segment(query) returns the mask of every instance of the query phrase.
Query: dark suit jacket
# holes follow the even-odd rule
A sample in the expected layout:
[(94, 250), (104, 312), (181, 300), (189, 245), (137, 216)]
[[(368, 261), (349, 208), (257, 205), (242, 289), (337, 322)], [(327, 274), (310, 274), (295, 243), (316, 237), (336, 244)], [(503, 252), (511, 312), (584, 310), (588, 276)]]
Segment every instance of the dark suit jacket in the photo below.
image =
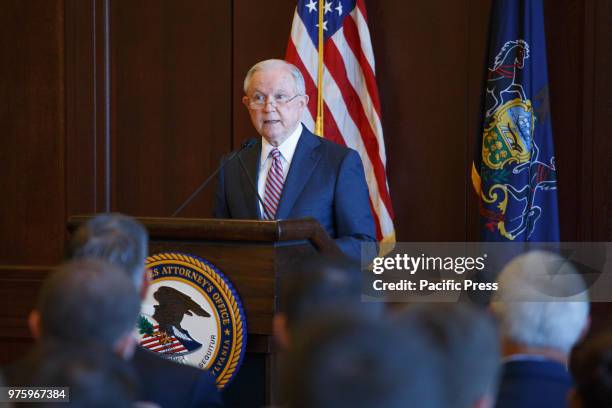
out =
[(546, 360), (540, 361), (522, 360), (506, 362), (503, 367), (496, 408), (565, 408), (567, 404), (566, 396), (572, 385), (572, 379), (565, 366), (557, 362)]
[(155, 402), (164, 408), (179, 407), (223, 407), (221, 396), (216, 387), (214, 377), (206, 371), (172, 362), (141, 348), (137, 347), (132, 360), (133, 366), (139, 378), (141, 386), (141, 394), (138, 400)]
[[(369, 202), (369, 195), (361, 159), (356, 151), (313, 135), (304, 125), (284, 185), (276, 215), (276, 219), (290, 219), (308, 217), (315, 218), (335, 241), (343, 252), (349, 257), (357, 260), (361, 259), (361, 242), (375, 242), (375, 228)], [(248, 177), (243, 171), (237, 158), (228, 163), (220, 173), (213, 215), (218, 218), (253, 219), (261, 219), (258, 200), (248, 179), (249, 177), (257, 187), (261, 149), (261, 139), (254, 147), (241, 153), (240, 157), (249, 173)], [(374, 251), (369, 256), (376, 256)]]

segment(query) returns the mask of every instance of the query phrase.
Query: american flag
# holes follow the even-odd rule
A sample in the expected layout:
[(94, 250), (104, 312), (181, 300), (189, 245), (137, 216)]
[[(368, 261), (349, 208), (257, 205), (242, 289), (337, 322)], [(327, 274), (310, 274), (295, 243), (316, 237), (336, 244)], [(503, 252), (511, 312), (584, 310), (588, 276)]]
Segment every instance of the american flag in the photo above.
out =
[(176, 354), (183, 353), (188, 351), (180, 342), (176, 337), (159, 331), (159, 326), (155, 324), (153, 335), (144, 334), (140, 341), (141, 346), (149, 350), (164, 354)]
[(375, 77), (375, 64), (368, 26), (364, 0), (331, 0), (327, 1), (299, 0), (295, 12), (285, 60), (297, 66), (305, 77), (306, 91), (310, 99), (302, 121), (310, 130), (314, 132), (317, 110), (319, 5), (323, 7), (323, 34), (323, 60), (324, 64), (322, 89), (324, 122), (323, 137), (354, 149), (360, 154), (365, 170), (370, 196), (370, 203), (377, 227), (377, 238), (385, 242), (395, 242), (392, 207), (386, 175), (386, 156), (381, 123), (381, 109)]

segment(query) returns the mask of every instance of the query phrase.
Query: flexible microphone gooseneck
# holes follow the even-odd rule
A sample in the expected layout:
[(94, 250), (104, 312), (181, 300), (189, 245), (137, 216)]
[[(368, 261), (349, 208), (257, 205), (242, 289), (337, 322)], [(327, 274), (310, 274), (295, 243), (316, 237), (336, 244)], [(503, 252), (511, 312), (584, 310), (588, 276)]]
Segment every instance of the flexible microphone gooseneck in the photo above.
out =
[(174, 211), (171, 217), (175, 217), (183, 211), (208, 184), (227, 164), (233, 160), (238, 156), (245, 150), (252, 148), (256, 143), (256, 139), (248, 139), (242, 143), (240, 149), (230, 155), (229, 158), (222, 163), (217, 168), (189, 197)]
[(246, 175), (250, 185), (258, 200), (261, 204), (261, 206), (265, 214), (266, 219), (269, 220), (273, 220), (273, 216), (272, 218), (267, 210), (263, 200), (260, 195), (257, 188), (256, 188), (252, 179), (249, 173), (240, 156), (238, 156), (238, 158), (240, 165), (242, 169)]

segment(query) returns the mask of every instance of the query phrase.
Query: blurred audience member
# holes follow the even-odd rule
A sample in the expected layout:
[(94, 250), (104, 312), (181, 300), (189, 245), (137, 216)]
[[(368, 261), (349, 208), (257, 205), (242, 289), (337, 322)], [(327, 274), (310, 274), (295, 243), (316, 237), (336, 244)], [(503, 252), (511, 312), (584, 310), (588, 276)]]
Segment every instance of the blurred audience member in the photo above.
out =
[(572, 384), (571, 378), (566, 368), (567, 359), (571, 349), (587, 329), (589, 308), (588, 297), (584, 281), (572, 266), (557, 255), (541, 251), (533, 251), (515, 258), (507, 265), (498, 277), (499, 289), (493, 296), (491, 308), (500, 321), (503, 339), (502, 347), (504, 360), (497, 405), (498, 408), (565, 407), (567, 394)]
[(36, 309), (30, 314), (29, 325), (34, 337), (45, 342), (54, 342), (77, 346), (83, 344), (99, 344), (109, 347), (119, 355), (128, 358), (132, 355), (135, 343), (132, 333), (137, 320), (140, 307), (138, 294), (126, 275), (116, 268), (104, 261), (90, 259), (69, 262), (64, 264), (46, 280), (40, 292)]
[(135, 374), (129, 364), (106, 348), (97, 347), (93, 345), (69, 348), (62, 345), (58, 347), (48, 347), (40, 357), (40, 364), (31, 384), (53, 387), (69, 387), (68, 391), (69, 403), (37, 403), (32, 406), (53, 407), (68, 406), (72, 408), (81, 408), (132, 407), (137, 396), (138, 382)]
[(394, 328), (384, 319), (359, 318), (357, 313), (326, 313), (319, 311), (316, 320), (312, 319), (299, 330), (292, 343), (284, 376), (287, 408), (402, 408), (406, 407), (435, 408), (445, 407), (441, 398), (440, 369), (439, 354), (417, 327), (410, 331)]
[(612, 407), (612, 333), (608, 332), (600, 335), (588, 340), (572, 353), (570, 361), (570, 370), (573, 376), (575, 384), (570, 396), (570, 408), (589, 408)]
[[(136, 388), (136, 382), (130, 379), (129, 369), (115, 360), (129, 357), (132, 353), (135, 343), (132, 333), (139, 311), (139, 296), (130, 280), (123, 272), (100, 260), (78, 260), (61, 266), (46, 279), (40, 292), (36, 310), (31, 313), (29, 323), (33, 335), (38, 341), (37, 346), (22, 360), (6, 368), (5, 373), (8, 383), (13, 386), (38, 386), (61, 385), (75, 388), (77, 400), (89, 401), (86, 397), (79, 394), (81, 390), (86, 393), (92, 385), (89, 381), (93, 378), (106, 379), (117, 377), (117, 384), (111, 381), (98, 383), (97, 395), (116, 391), (120, 393), (116, 401), (119, 406), (131, 404)], [(120, 388), (125, 386), (125, 394)], [(66, 372), (58, 372), (60, 368)]]
[(130, 277), (138, 289), (144, 288), (146, 293), (147, 277), (145, 270), (145, 261), (148, 250), (148, 234), (144, 226), (131, 217), (114, 213), (97, 215), (79, 228), (73, 234), (67, 248), (67, 258), (72, 259), (92, 258), (101, 259), (121, 269)]
[(500, 355), (497, 329), (493, 318), (486, 312), (466, 304), (431, 304), (416, 305), (402, 312), (397, 318), (397, 323), (411, 331), (416, 328), (427, 336), (429, 344), (439, 352), (442, 363), (443, 388), (438, 391), (445, 394), (445, 407), (464, 408), (488, 408), (494, 405), (500, 368)]
[[(128, 216), (110, 213), (98, 215), (79, 228), (74, 234), (69, 245), (68, 256), (74, 259), (81, 258), (93, 258), (104, 259), (120, 269), (129, 276), (139, 290), (141, 297), (145, 297), (148, 284), (148, 276), (145, 272), (145, 263), (148, 245), (148, 233), (142, 224)], [(132, 362), (142, 384), (140, 399), (154, 402), (162, 406), (201, 407), (215, 407), (222, 406), (221, 396), (216, 387), (214, 377), (207, 371), (173, 362), (137, 346)]]
[(297, 260), (294, 264), (282, 278), (279, 311), (274, 318), (274, 333), (277, 341), (283, 349), (288, 349), (293, 340), (295, 331), (302, 325), (309, 321), (313, 316), (318, 317), (322, 311), (337, 311), (347, 308), (354, 311), (359, 308), (359, 314), (377, 316), (381, 314), (382, 303), (361, 303), (361, 272), (358, 265), (344, 259), (318, 256)]

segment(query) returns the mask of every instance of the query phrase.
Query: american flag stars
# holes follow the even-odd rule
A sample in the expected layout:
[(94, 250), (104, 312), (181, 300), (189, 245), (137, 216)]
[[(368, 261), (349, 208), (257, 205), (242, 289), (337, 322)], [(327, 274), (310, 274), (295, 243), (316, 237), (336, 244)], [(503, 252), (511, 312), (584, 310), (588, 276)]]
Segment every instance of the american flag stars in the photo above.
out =
[[(310, 0), (308, 4), (305, 4), (305, 6), (308, 10), (308, 13), (317, 12), (317, 4), (314, 0)], [(332, 12), (333, 1), (325, 1), (323, 6), (325, 15)], [(343, 10), (342, 1), (338, 0), (337, 5), (333, 10), (335, 10), (338, 12), (338, 16), (342, 16)], [(327, 20), (324, 20), (323, 25), (323, 30), (327, 32)], [(315, 27), (318, 27), (318, 24), (315, 24)]]

